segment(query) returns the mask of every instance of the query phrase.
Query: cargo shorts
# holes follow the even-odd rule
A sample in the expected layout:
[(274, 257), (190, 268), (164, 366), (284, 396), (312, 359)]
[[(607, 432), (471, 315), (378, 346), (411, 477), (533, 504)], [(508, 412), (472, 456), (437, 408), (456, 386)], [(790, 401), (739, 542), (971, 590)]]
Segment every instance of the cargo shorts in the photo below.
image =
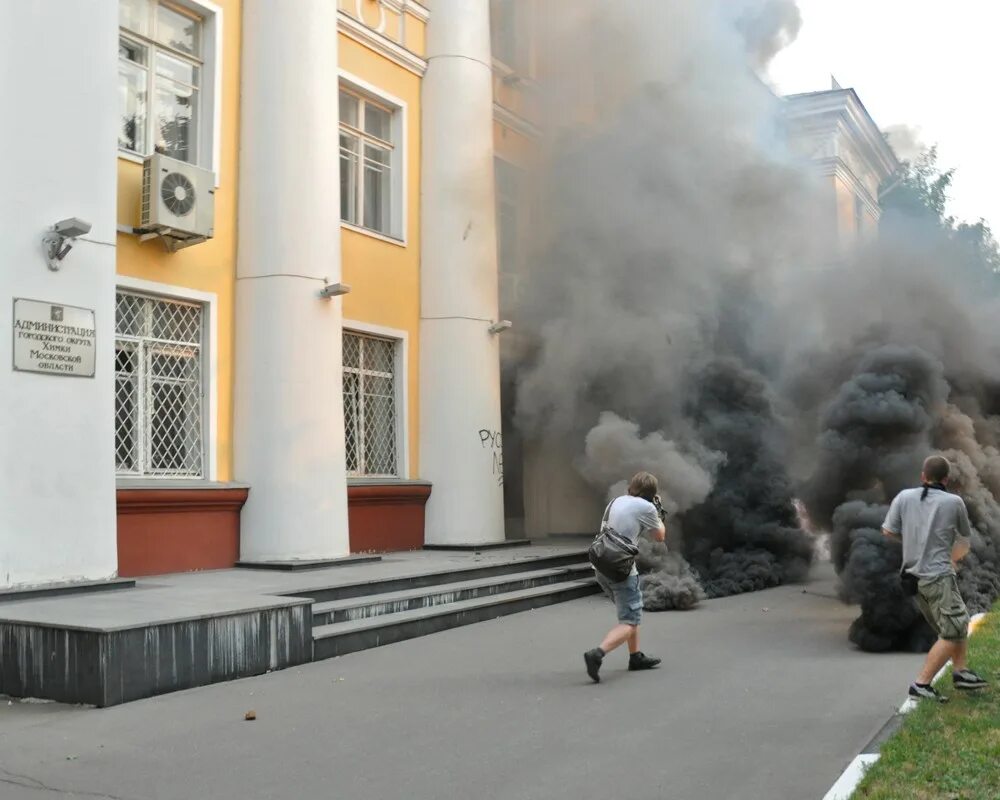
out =
[(949, 574), (928, 578), (919, 578), (917, 600), (922, 614), (941, 639), (952, 641), (960, 641), (967, 638), (970, 619), (968, 611), (960, 592), (955, 574)]
[(595, 575), (599, 584), (612, 596), (616, 605), (618, 619), (620, 623), (637, 626), (641, 623), (643, 603), (638, 574), (634, 574), (619, 582), (613, 582), (595, 569)]

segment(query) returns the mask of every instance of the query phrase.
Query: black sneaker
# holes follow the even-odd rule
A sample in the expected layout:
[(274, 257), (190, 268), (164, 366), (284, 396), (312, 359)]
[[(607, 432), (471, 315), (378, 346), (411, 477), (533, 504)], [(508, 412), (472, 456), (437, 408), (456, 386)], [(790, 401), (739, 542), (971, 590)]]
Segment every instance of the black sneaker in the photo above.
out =
[(966, 669), (957, 671), (953, 673), (953, 684), (955, 689), (968, 690), (982, 689), (988, 687), (988, 682), (978, 674), (970, 670)]
[(947, 702), (948, 698), (942, 695), (931, 685), (923, 685), (915, 683), (910, 685), (908, 693), (910, 698), (934, 700), (941, 703)]
[(603, 652), (598, 648), (584, 652), (584, 659), (587, 672), (591, 679), (596, 683), (600, 682), (599, 670), (603, 660)]
[(645, 670), (657, 667), (661, 662), (661, 658), (650, 657), (641, 652), (630, 654), (628, 670), (632, 671)]

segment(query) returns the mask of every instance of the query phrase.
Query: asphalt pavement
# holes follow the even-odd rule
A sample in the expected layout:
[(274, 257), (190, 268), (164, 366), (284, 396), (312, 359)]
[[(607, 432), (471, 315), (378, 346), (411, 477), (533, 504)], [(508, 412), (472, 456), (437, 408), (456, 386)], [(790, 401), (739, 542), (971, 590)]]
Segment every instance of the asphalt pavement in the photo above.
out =
[(599, 595), (264, 676), (173, 694), (103, 710), (30, 703), (0, 703), (0, 799), (51, 800), (71, 797), (125, 800), (444, 800), (553, 800), (559, 798), (643, 800), (820, 800), (844, 767), (898, 707), (920, 656), (862, 654), (846, 641), (847, 626), (856, 612), (836, 600), (832, 575), (825, 569), (811, 583), (707, 602), (694, 611), (647, 614), (642, 629), (642, 649), (665, 660), (660, 670), (629, 674), (624, 650), (606, 658), (601, 685), (591, 684), (584, 671), (581, 652), (595, 645), (614, 620), (612, 606)]

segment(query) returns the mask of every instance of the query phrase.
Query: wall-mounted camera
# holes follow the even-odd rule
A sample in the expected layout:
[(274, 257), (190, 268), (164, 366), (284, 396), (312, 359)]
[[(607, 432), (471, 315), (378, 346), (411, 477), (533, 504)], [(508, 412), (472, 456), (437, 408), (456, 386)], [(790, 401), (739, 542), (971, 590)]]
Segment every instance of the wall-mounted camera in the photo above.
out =
[(54, 224), (52, 228), (44, 234), (42, 241), (44, 253), (50, 270), (55, 271), (59, 270), (62, 261), (72, 248), (77, 237), (85, 235), (90, 232), (92, 225), (88, 222), (74, 217), (61, 220)]

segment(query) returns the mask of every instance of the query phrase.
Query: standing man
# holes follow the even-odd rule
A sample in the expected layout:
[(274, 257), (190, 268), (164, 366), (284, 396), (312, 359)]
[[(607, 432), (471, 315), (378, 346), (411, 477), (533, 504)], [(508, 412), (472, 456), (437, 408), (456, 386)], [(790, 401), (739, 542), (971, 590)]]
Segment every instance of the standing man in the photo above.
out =
[[(647, 656), (639, 650), (638, 627), (641, 621), (643, 604), (637, 569), (633, 562), (630, 574), (623, 581), (613, 582), (595, 569), (597, 580), (613, 598), (617, 609), (618, 624), (610, 630), (598, 647), (583, 653), (587, 672), (593, 682), (600, 682), (599, 672), (604, 656), (627, 641), (630, 656), (628, 669), (632, 671), (652, 669), (661, 663), (661, 659)], [(658, 510), (658, 485), (656, 477), (647, 472), (639, 472), (629, 481), (628, 494), (617, 498), (610, 503), (605, 513), (608, 526), (620, 536), (636, 547), (639, 534), (648, 530), (654, 540), (661, 542), (665, 540), (665, 526)]]
[(907, 583), (916, 583), (916, 596), (921, 611), (939, 638), (927, 655), (922, 671), (909, 689), (910, 697), (932, 699), (944, 703), (947, 699), (931, 685), (934, 675), (951, 659), (953, 663), (953, 684), (956, 689), (979, 689), (987, 686), (987, 681), (968, 668), (966, 662), (969, 615), (957, 584), (955, 565), (969, 553), (971, 530), (964, 500), (946, 490), (950, 469), (949, 461), (935, 454), (924, 461), (921, 479), (923, 487), (901, 491), (892, 502), (882, 528), (883, 535), (903, 540), (903, 569), (901, 573), (905, 592)]

